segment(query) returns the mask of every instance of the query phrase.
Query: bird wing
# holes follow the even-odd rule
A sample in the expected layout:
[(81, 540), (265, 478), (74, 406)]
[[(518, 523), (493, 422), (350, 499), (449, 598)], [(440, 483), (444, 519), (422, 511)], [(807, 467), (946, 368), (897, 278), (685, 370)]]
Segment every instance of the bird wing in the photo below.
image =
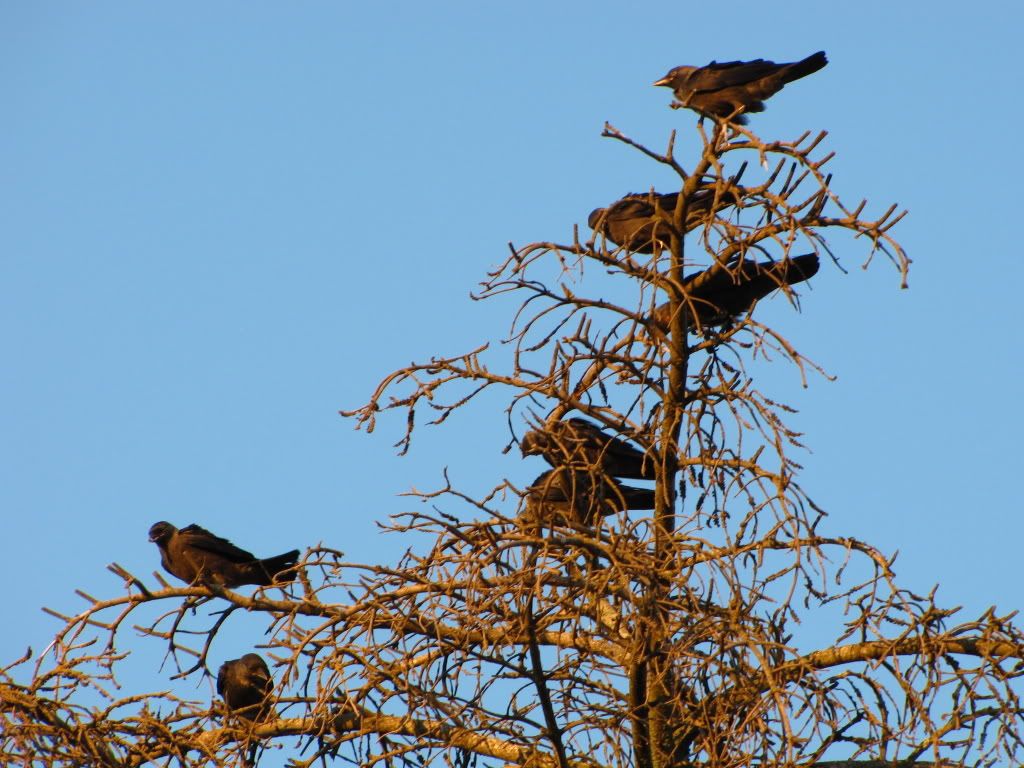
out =
[(635, 194), (631, 193), (608, 207), (606, 217), (608, 219), (622, 220), (647, 218), (654, 215), (655, 210), (648, 201), (648, 193)]
[[(807, 254), (771, 262), (761, 262), (745, 261), (740, 265), (716, 272), (696, 290), (691, 294), (691, 301), (706, 302), (708, 306), (704, 310), (698, 305), (697, 312), (706, 311), (710, 317), (701, 320), (706, 324), (716, 324), (720, 321), (713, 314), (737, 315), (747, 311), (755, 301), (759, 300), (784, 285), (792, 285), (808, 279), (818, 272), (819, 261), (816, 254)], [(689, 283), (708, 270), (684, 277), (684, 285)]]
[(757, 59), (751, 61), (713, 62), (695, 71), (687, 81), (687, 89), (693, 91), (713, 91), (742, 85), (773, 74), (778, 70), (779, 66), (773, 62), (762, 59)]
[(582, 419), (574, 418), (569, 420), (579, 429), (598, 443), (605, 450), (613, 449), (628, 455), (643, 457), (644, 453), (621, 437), (607, 432), (596, 424)]
[[(746, 259), (742, 264), (718, 271), (701, 289), (701, 294), (706, 289), (711, 290), (730, 285), (735, 285), (751, 281), (763, 276), (775, 280), (776, 287), (780, 287), (784, 284), (790, 285), (807, 280), (818, 272), (819, 260), (815, 253), (789, 257), (775, 261), (755, 262)], [(683, 283), (688, 284), (708, 270), (704, 270), (685, 276)]]
[(527, 489), (528, 495), (535, 500), (554, 503), (566, 503), (571, 499), (571, 493), (567, 489), (562, 470), (556, 468), (544, 472), (536, 478)]
[(610, 477), (632, 477), (653, 479), (655, 470), (653, 461), (645, 461), (645, 453), (619, 436), (607, 433), (596, 424), (584, 419), (573, 417), (565, 422), (572, 436), (583, 443), (582, 448), (586, 453), (590, 464), (601, 466)]
[(603, 451), (616, 442), (615, 438), (607, 433), (598, 425), (588, 420), (577, 417), (573, 417), (562, 423), (570, 438), (583, 442), (583, 447), (599, 452)]
[(643, 198), (646, 206), (650, 213), (649, 215), (654, 216), (658, 208), (670, 215), (674, 213), (680, 195), (679, 191), (670, 193), (655, 193), (653, 197), (654, 205), (648, 203), (649, 193), (643, 193)]
[(240, 563), (252, 561), (256, 559), (253, 554), (236, 546), (226, 539), (217, 536), (205, 529), (195, 524), (191, 524), (178, 531), (178, 535), (184, 537), (184, 543), (191, 547), (219, 555), (232, 562)]

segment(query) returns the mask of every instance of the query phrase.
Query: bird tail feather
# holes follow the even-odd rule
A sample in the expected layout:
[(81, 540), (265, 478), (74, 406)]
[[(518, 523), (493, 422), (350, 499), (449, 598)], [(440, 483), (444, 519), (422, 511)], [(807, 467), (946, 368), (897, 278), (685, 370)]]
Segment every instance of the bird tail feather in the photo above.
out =
[(784, 82), (788, 83), (816, 72), (826, 66), (828, 60), (824, 51), (819, 51), (798, 62), (794, 62), (787, 67), (784, 74)]
[(268, 586), (275, 582), (288, 582), (296, 579), (297, 573), (294, 567), (299, 557), (300, 552), (296, 549), (276, 556), (257, 561), (254, 565), (257, 571), (257, 577), (261, 580), (259, 585)]

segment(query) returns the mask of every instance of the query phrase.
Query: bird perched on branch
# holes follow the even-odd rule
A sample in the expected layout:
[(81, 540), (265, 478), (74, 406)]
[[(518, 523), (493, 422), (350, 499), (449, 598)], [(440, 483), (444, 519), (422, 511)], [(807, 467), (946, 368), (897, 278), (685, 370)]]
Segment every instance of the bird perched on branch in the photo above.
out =
[(739, 124), (746, 124), (747, 120), (743, 113), (764, 111), (764, 100), (778, 92), (787, 84), (822, 69), (828, 62), (825, 52), (819, 51), (798, 62), (778, 64), (762, 59), (748, 61), (714, 62), (702, 67), (686, 66), (675, 67), (652, 85), (671, 87), (677, 100), (671, 106), (675, 108), (686, 107), (702, 115), (731, 120)]
[[(740, 265), (719, 270), (709, 275), (710, 269), (685, 277), (684, 286), (688, 288), (685, 309), (691, 313), (688, 323), (690, 330), (726, 325), (739, 315), (749, 310), (759, 300), (782, 286), (790, 286), (806, 280), (816, 274), (820, 266), (817, 254), (806, 254), (783, 260), (757, 263), (746, 260)], [(666, 303), (657, 307), (651, 316), (658, 331), (667, 334), (671, 317), (671, 305)]]
[(586, 471), (599, 470), (611, 477), (642, 479), (655, 479), (654, 460), (621, 438), (604, 432), (598, 425), (585, 419), (573, 417), (569, 419), (546, 424), (541, 428), (531, 430), (525, 434), (521, 442), (522, 456), (541, 455), (553, 468), (564, 467)]
[(297, 577), (293, 568), (298, 560), (299, 550), (294, 550), (271, 558), (261, 559), (195, 524), (179, 529), (164, 520), (153, 525), (149, 531), (149, 539), (160, 548), (162, 565), (168, 572), (189, 584), (200, 583), (230, 588), (246, 585), (268, 586), (275, 582), (287, 582)]
[[(266, 720), (270, 713), (270, 698), (274, 685), (267, 663), (258, 654), (249, 653), (240, 658), (224, 662), (219, 669), (217, 679), (217, 691), (223, 698), (228, 712), (251, 723)], [(250, 744), (246, 764), (254, 767), (259, 746), (258, 741)]]
[[(672, 229), (671, 220), (677, 205), (680, 192), (662, 194), (654, 193), (639, 193), (629, 194), (607, 207), (594, 209), (588, 217), (588, 225), (597, 233), (602, 234), (610, 241), (635, 253), (650, 254), (654, 252), (656, 243), (662, 251), (669, 247)], [(712, 208), (716, 211), (740, 203), (746, 191), (742, 187), (730, 184), (721, 189), (716, 189), (713, 183), (697, 189), (688, 202), (685, 221), (685, 232), (688, 232), (705, 221)], [(658, 215), (659, 208), (664, 215)]]
[(248, 653), (240, 658), (224, 662), (219, 669), (217, 679), (217, 692), (223, 697), (227, 710), (238, 717), (251, 721), (265, 720), (269, 712), (269, 696), (275, 686), (266, 662), (258, 654)]
[(653, 510), (655, 506), (655, 490), (622, 485), (599, 470), (587, 471), (565, 467), (559, 467), (542, 473), (527, 489), (527, 514), (543, 520), (550, 518), (553, 514), (584, 525), (592, 525), (598, 517), (626, 510)]

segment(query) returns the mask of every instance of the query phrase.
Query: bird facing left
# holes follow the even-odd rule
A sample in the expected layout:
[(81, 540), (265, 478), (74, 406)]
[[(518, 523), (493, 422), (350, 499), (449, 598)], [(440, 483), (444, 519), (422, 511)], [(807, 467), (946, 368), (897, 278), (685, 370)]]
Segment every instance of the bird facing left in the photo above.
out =
[(169, 522), (159, 521), (149, 529), (149, 540), (157, 544), (164, 569), (186, 583), (235, 588), (244, 585), (266, 586), (293, 581), (297, 575), (295, 567), (300, 553), (297, 549), (273, 557), (262, 559), (195, 524), (191, 524), (179, 530)]
[(797, 62), (781, 63), (759, 59), (749, 61), (713, 62), (701, 67), (683, 65), (674, 68), (652, 85), (672, 88), (677, 101), (672, 104), (673, 108), (686, 107), (702, 115), (731, 121), (742, 125), (748, 122), (744, 113), (759, 112), (765, 109), (764, 100), (780, 91), (786, 84), (814, 73), (826, 66), (828, 60), (824, 51), (819, 51)]

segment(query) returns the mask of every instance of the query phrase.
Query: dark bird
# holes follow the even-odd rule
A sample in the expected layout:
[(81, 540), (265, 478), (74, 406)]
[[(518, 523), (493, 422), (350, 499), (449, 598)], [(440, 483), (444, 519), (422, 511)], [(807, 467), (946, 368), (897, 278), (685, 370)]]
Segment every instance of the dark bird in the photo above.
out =
[(640, 450), (619, 437), (606, 433), (597, 425), (587, 420), (575, 417), (566, 420), (545, 424), (543, 428), (531, 430), (524, 435), (521, 442), (522, 455), (540, 455), (553, 467), (566, 467), (586, 471), (599, 470), (612, 477), (643, 479), (655, 479), (654, 461)]
[(224, 662), (219, 669), (217, 679), (217, 691), (223, 698), (228, 711), (241, 718), (251, 721), (265, 720), (270, 710), (268, 698), (274, 687), (273, 680), (266, 662), (256, 653), (248, 653), (240, 658)]
[(655, 491), (622, 485), (599, 471), (588, 471), (560, 467), (541, 473), (527, 489), (527, 514), (546, 521), (554, 515), (585, 525), (592, 525), (597, 517), (628, 510), (653, 510), (655, 506)]
[[(688, 292), (686, 308), (693, 313), (688, 323), (691, 330), (726, 325), (739, 315), (749, 310), (759, 300), (784, 285), (793, 285), (806, 280), (816, 274), (819, 268), (819, 260), (817, 254), (807, 254), (784, 260), (755, 263), (748, 261), (737, 267), (720, 270), (698, 287)], [(671, 317), (671, 306), (663, 303), (654, 310), (652, 318), (660, 333), (667, 333)], [(686, 276), (683, 286), (690, 285), (708, 270)]]
[(677, 101), (670, 105), (674, 108), (686, 107), (704, 116), (728, 118), (739, 124), (746, 124), (747, 120), (742, 113), (759, 112), (765, 109), (764, 100), (778, 92), (788, 83), (811, 74), (823, 68), (828, 62), (825, 52), (819, 51), (798, 62), (778, 64), (762, 59), (748, 61), (714, 62), (702, 67), (680, 66), (672, 69), (653, 85), (673, 88)]
[(297, 574), (292, 568), (298, 560), (299, 550), (295, 550), (273, 557), (260, 560), (250, 553), (194, 524), (179, 530), (169, 523), (161, 520), (149, 529), (149, 539), (159, 547), (163, 566), (168, 572), (189, 584), (197, 583), (232, 588), (248, 584), (263, 586), (293, 580)]
[[(676, 208), (680, 192), (662, 194), (641, 193), (629, 194), (606, 208), (598, 208), (592, 211), (588, 219), (588, 225), (597, 233), (602, 234), (610, 241), (635, 253), (650, 254), (654, 252), (656, 243), (662, 251), (669, 247), (672, 229), (670, 221)], [(713, 207), (715, 212), (724, 208), (738, 204), (742, 199), (744, 192), (742, 187), (731, 185), (718, 192), (712, 184), (696, 189), (687, 206), (685, 225), (685, 233), (705, 222)], [(658, 215), (658, 208), (663, 212), (663, 216)]]

